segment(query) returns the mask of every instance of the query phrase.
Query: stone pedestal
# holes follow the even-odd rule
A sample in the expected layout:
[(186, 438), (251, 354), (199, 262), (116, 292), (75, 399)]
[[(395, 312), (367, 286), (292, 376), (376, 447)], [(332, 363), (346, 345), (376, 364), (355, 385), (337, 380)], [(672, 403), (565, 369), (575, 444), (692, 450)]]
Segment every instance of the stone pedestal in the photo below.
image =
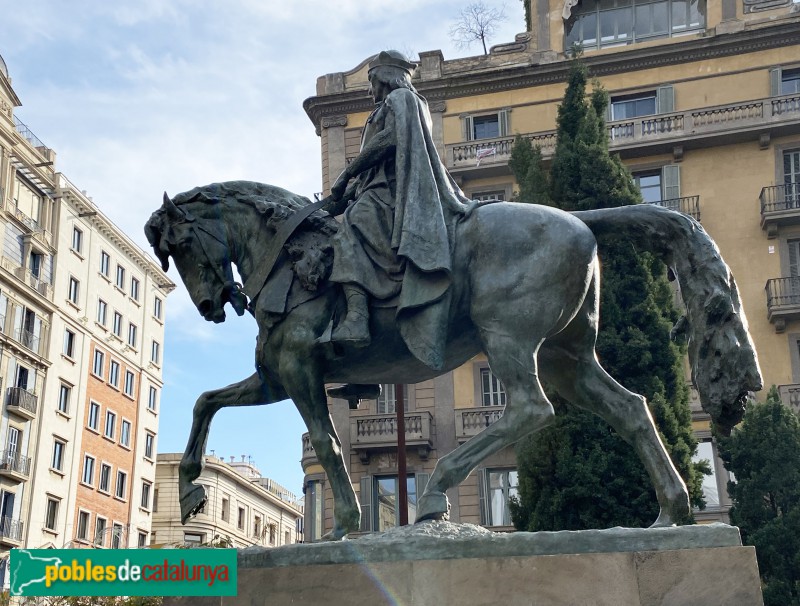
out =
[(165, 606), (214, 604), (252, 606), (308, 605), (313, 606), (518, 606), (664, 606), (693, 605), (757, 606), (763, 604), (754, 549), (741, 546), (738, 529), (721, 524), (660, 529), (613, 529), (594, 531), (497, 534), (475, 526), (432, 522), (338, 543), (290, 546), (276, 549), (250, 548), (239, 552), (239, 595), (234, 598), (166, 598)]

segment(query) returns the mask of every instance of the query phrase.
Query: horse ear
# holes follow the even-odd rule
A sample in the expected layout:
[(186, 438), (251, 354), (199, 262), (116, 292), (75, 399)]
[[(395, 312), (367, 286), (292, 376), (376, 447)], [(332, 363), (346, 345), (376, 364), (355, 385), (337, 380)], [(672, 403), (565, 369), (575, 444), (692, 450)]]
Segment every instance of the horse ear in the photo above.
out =
[(185, 219), (185, 213), (179, 209), (169, 197), (167, 193), (164, 191), (163, 207), (167, 214), (170, 220), (177, 221)]

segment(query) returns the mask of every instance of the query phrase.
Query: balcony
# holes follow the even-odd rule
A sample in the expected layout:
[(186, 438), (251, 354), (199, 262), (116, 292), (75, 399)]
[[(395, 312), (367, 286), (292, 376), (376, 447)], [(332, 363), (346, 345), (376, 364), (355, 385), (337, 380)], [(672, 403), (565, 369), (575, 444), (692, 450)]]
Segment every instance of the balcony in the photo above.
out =
[(14, 331), (14, 339), (25, 347), (38, 354), (39, 353), (40, 339), (36, 334), (23, 328), (19, 328)]
[(0, 521), (0, 544), (8, 545), (13, 547), (17, 547), (21, 544), (23, 535), (24, 524), (22, 520), (5, 516)]
[(699, 195), (691, 196), (653, 202), (652, 204), (685, 214), (690, 216), (700, 222), (700, 210)]
[(7, 450), (0, 452), (0, 477), (6, 477), (18, 481), (25, 481), (29, 478), (30, 472), (30, 467), (31, 459), (14, 451)]
[(48, 299), (52, 298), (52, 286), (28, 270), (22, 267), (17, 267), (14, 272), (17, 278), (35, 290), (40, 294)]
[(766, 231), (768, 238), (775, 238), (780, 227), (790, 226), (800, 224), (800, 183), (786, 184), (764, 187), (759, 195), (761, 214), (761, 228)]
[[(800, 132), (800, 93), (778, 97), (771, 97), (740, 103), (716, 106), (671, 113), (645, 116), (608, 123), (611, 151), (625, 152), (629, 155), (650, 155), (692, 148), (707, 147), (715, 138), (727, 143), (739, 140), (758, 140), (762, 146), (768, 145), (773, 130), (786, 134)], [(445, 163), (448, 169), (457, 174), (474, 177), (508, 173), (507, 165), (515, 137), (502, 137), (445, 145)], [(521, 135), (540, 147), (544, 158), (550, 158), (555, 150), (556, 130)]]
[(38, 397), (34, 394), (21, 387), (8, 387), (7, 404), (7, 409), (16, 414), (29, 420), (34, 419), (36, 415), (37, 403)]
[(309, 432), (302, 435), (302, 452), (301, 465), (304, 471), (310, 466), (319, 463), (313, 445), (311, 444)]
[(786, 322), (800, 319), (800, 277), (786, 277), (768, 280), (766, 286), (768, 319), (775, 327), (776, 333), (782, 333), (786, 328)]
[(786, 385), (782, 385), (778, 386), (779, 393), (781, 400), (784, 405), (789, 407), (796, 413), (800, 413), (800, 384), (790, 384)]
[[(359, 455), (365, 464), (369, 462), (369, 457), (372, 452), (396, 450), (398, 434), (395, 415), (370, 415), (350, 418), (350, 430), (351, 446)], [(416, 448), (421, 459), (426, 459), (432, 447), (431, 430), (431, 413), (427, 411), (409, 413), (405, 414), (405, 439), (407, 447)]]
[(479, 433), (484, 429), (494, 423), (502, 417), (504, 412), (505, 406), (482, 406), (473, 408), (457, 409), (454, 411), (455, 415), (456, 438), (461, 442), (463, 442)]

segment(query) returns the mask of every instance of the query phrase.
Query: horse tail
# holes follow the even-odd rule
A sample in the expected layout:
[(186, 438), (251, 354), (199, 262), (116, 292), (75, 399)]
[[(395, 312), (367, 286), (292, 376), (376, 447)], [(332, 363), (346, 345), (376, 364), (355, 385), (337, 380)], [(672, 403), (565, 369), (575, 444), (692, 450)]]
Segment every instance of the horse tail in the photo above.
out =
[(750, 392), (761, 390), (763, 383), (757, 357), (735, 281), (716, 244), (699, 223), (687, 215), (648, 204), (614, 208), (573, 212), (574, 216), (586, 224), (595, 236), (607, 235), (628, 240), (641, 250), (652, 253), (668, 265), (677, 279), (680, 293), (686, 308), (685, 316), (673, 327), (672, 338), (683, 337), (687, 339), (692, 381), (699, 394), (702, 408), (709, 414), (715, 427), (725, 435), (742, 419)]

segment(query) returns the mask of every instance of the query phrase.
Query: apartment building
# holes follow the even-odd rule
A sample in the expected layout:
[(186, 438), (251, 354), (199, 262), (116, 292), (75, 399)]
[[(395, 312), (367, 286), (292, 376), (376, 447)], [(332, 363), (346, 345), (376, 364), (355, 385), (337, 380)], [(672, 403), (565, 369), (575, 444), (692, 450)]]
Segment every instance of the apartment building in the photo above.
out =
[(0, 458), (0, 559), (7, 547), (114, 547), (143, 546), (149, 544), (163, 357), (165, 300), (174, 285), (154, 261), (102, 213), (97, 205), (54, 168), (55, 156), (12, 112), (21, 103), (12, 90), (6, 65), (0, 59), (0, 194), (3, 249), (0, 261), (0, 369), (4, 378), (0, 438), (3, 448)]
[[(442, 159), (465, 193), (473, 199), (512, 198), (516, 185), (507, 164), (516, 134), (539, 144), (546, 160), (554, 153), (556, 109), (565, 89), (570, 47), (581, 43), (590, 71), (611, 94), (607, 118), (612, 153), (618, 153), (631, 171), (646, 201), (694, 215), (716, 241), (736, 277), (767, 385), (777, 385), (786, 403), (800, 410), (800, 88), (800, 4), (792, 0), (634, 0), (622, 3), (610, 0), (532, 0), (532, 30), (496, 47), (486, 56), (446, 60), (440, 51), (422, 52), (413, 84), (429, 100), (434, 138)], [(455, 371), (430, 382), (407, 387), (406, 441), (408, 445), (410, 501), (420, 491), (437, 457), (500, 417), (506, 396), (483, 358), (479, 357)], [(351, 476), (365, 506), (364, 531), (391, 525), (397, 472), (392, 388), (384, 386), (385, 399), (367, 403), (363, 410), (350, 411), (341, 400), (329, 403), (349, 457)], [(367, 60), (349, 70), (319, 77), (316, 94), (303, 104), (321, 139), (323, 183), (325, 190), (358, 151), (362, 128), (373, 104), (367, 93)], [(513, 452), (491, 458), (449, 495), (453, 507), (451, 519), (503, 529), (508, 523), (507, 499), (516, 486)], [(695, 516), (701, 521), (725, 520), (730, 505), (726, 490), (727, 475), (716, 454), (706, 417), (695, 400), (692, 404), (700, 457), (711, 460), (716, 471), (704, 484), (708, 508)], [(313, 540), (332, 526), (330, 490), (305, 435), (302, 460), (306, 478), (306, 539)]]
[(57, 306), (54, 300), (52, 282), (56, 249), (57, 199), (57, 177), (54, 169), (55, 155), (28, 127), (14, 116), (13, 108), (21, 104), (12, 87), (5, 63), (0, 57), (0, 228), (3, 242), (0, 257), (0, 415), (0, 558), (4, 558), (10, 548), (23, 546), (27, 529), (26, 522), (33, 498), (30, 486), (38, 445), (38, 432), (41, 421), (43, 395), (51, 366), (49, 344), (53, 316)]
[(177, 453), (158, 454), (153, 510), (152, 543), (159, 546), (198, 545), (210, 543), (223, 544), (239, 548), (254, 546), (276, 547), (301, 542), (303, 511), (298, 497), (269, 478), (264, 478), (252, 461), (243, 456), (239, 462), (232, 457), (228, 463), (213, 455), (206, 455), (204, 469), (196, 483), (204, 486), (208, 499), (203, 509), (185, 525), (181, 525), (178, 492), (178, 469), (182, 455)]
[(174, 286), (158, 265), (102, 213), (96, 204), (60, 173), (57, 178), (58, 214), (57, 251), (58, 271), (53, 284), (57, 309), (53, 316), (50, 348), (52, 365), (39, 428), (39, 455), (32, 483), (34, 503), (29, 514), (28, 546), (90, 546), (111, 548), (145, 546), (149, 543), (158, 428), (158, 411), (162, 381), (165, 301)]

